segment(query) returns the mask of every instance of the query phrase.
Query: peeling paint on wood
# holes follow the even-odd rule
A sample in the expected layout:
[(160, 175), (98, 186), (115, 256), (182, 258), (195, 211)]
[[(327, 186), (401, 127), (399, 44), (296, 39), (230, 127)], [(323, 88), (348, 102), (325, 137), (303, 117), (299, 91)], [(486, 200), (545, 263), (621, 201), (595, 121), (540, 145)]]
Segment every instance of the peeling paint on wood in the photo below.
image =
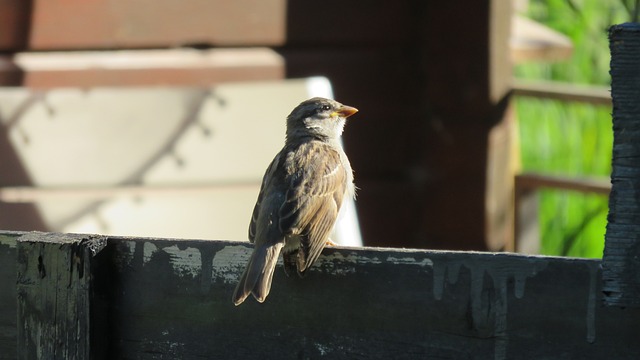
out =
[(0, 234), (0, 245), (4, 245), (10, 248), (16, 248), (16, 238), (23, 234), (21, 232), (3, 231)]
[[(136, 319), (120, 324), (116, 332), (119, 336), (116, 354), (145, 358), (148, 351), (156, 349), (169, 357), (197, 358), (207, 353), (207, 343), (226, 344), (225, 356), (249, 358), (385, 358), (405, 352), (408, 358), (435, 356), (445, 359), (474, 358), (508, 359), (523, 353), (530, 353), (532, 358), (570, 358), (577, 354), (585, 358), (598, 358), (631, 338), (631, 332), (621, 338), (610, 336), (606, 329), (613, 326), (632, 327), (633, 320), (612, 321), (622, 315), (613, 310), (597, 307), (600, 271), (599, 261), (504, 254), (385, 249), (327, 248), (305, 278), (286, 277), (279, 262), (269, 300), (263, 304), (249, 302), (238, 309), (231, 304), (230, 297), (236, 282), (251, 252), (248, 242), (219, 241), (133, 240), (137, 245), (126, 245), (118, 239), (112, 239), (115, 246), (114, 260), (125, 256), (133, 266), (121, 267), (120, 281), (115, 286), (114, 293), (126, 293), (127, 297), (117, 297), (114, 305), (115, 313), (123, 319)], [(146, 260), (136, 262), (130, 250), (141, 246), (154, 252), (144, 252)], [(164, 318), (153, 309), (170, 309), (171, 319)], [(626, 352), (620, 350), (616, 356), (625, 358)], [(632, 313), (631, 318), (640, 319), (640, 313)], [(134, 287), (145, 287), (144, 295)], [(152, 242), (153, 246), (138, 243)]]

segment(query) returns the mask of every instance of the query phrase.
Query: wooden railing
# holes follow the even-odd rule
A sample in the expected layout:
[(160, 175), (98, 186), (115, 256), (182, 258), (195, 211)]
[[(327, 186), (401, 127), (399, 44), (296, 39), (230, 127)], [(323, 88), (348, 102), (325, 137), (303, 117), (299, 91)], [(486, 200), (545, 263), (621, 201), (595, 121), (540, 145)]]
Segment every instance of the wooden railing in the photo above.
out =
[[(514, 207), (515, 211), (514, 238), (514, 251), (532, 254), (539, 253), (540, 235), (538, 228), (538, 208), (537, 203), (538, 191), (542, 189), (551, 189), (608, 195), (611, 188), (610, 179), (563, 176), (553, 175), (534, 172), (528, 172), (515, 175), (514, 188)], [(517, 96), (556, 100), (567, 102), (580, 102), (595, 105), (611, 106), (611, 95), (608, 87), (600, 86), (584, 86), (564, 83), (544, 81), (526, 81), (513, 79), (513, 95)]]
[(514, 79), (512, 88), (513, 90), (513, 95), (518, 96), (558, 100), (568, 102), (582, 102), (597, 105), (611, 105), (611, 96), (609, 87), (589, 85), (589, 86), (547, 81), (527, 81)]
[(585, 193), (600, 194), (605, 196), (609, 194), (611, 189), (610, 179), (606, 178), (580, 178), (574, 177), (545, 175), (538, 173), (523, 173), (515, 175), (514, 188), (514, 207), (515, 211), (514, 218), (514, 227), (515, 251), (519, 253), (532, 254), (539, 254), (540, 238), (538, 214), (539, 211), (538, 202), (539, 191), (545, 189), (561, 190)]

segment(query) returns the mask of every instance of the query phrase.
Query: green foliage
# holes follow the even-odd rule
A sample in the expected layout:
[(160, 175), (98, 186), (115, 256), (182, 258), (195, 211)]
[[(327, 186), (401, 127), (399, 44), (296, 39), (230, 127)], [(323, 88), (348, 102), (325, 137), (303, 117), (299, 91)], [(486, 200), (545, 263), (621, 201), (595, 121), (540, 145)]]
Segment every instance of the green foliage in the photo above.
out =
[[(516, 105), (520, 134), (523, 171), (535, 171), (544, 173), (577, 176), (608, 176), (610, 172), (612, 142), (611, 107), (524, 98), (517, 98)], [(574, 45), (574, 52), (571, 60), (551, 64), (541, 63), (516, 65), (515, 70), (516, 78), (561, 81), (582, 84), (606, 85), (610, 83), (609, 68), (610, 57), (606, 30), (609, 26), (631, 20), (635, 10), (635, 2), (619, 0), (531, 0), (528, 16), (570, 37)], [(540, 209), (541, 249), (542, 254), (601, 258), (602, 254), (608, 206), (606, 196), (547, 190), (540, 193)]]

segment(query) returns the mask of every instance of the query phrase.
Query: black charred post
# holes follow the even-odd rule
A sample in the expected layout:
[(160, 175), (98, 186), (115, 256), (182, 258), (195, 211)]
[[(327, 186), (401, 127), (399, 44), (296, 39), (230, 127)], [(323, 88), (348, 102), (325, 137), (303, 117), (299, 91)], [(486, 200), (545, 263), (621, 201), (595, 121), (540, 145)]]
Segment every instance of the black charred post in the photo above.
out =
[(611, 58), (611, 64), (614, 138), (612, 168), (612, 190), (610, 196), (608, 222), (605, 238), (606, 239), (603, 261), (603, 286), (604, 298), (607, 305), (630, 307), (640, 307), (640, 24), (628, 23), (611, 27), (609, 31)]

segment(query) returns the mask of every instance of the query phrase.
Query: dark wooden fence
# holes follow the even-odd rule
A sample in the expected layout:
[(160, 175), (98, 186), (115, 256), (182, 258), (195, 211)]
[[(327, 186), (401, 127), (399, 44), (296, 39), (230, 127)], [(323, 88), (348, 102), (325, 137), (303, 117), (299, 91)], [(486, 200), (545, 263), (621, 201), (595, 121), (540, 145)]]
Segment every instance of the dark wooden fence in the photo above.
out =
[(27, 359), (197, 359), (208, 358), (289, 359), (323, 358), (338, 359), (427, 359), (636, 359), (640, 351), (637, 329), (640, 322), (640, 309), (603, 306), (601, 264), (599, 260), (523, 256), (510, 254), (455, 252), (370, 248), (328, 248), (306, 278), (288, 277), (278, 267), (271, 295), (263, 305), (251, 300), (236, 308), (230, 301), (234, 285), (251, 250), (247, 242), (125, 238), (108, 238), (86, 235), (43, 233), (1, 233), (0, 238), (0, 263), (2, 307), (0, 313), (0, 357)]

